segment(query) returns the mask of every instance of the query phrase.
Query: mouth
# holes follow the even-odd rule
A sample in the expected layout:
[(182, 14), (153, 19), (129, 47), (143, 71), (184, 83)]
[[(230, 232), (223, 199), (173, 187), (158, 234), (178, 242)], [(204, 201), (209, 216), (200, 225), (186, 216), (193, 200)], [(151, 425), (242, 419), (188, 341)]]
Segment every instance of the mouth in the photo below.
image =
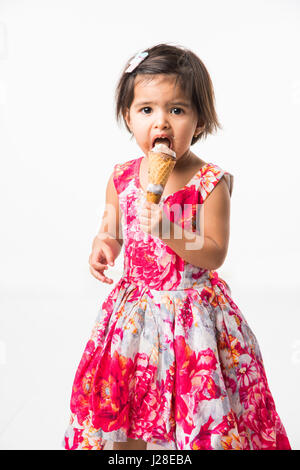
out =
[(171, 150), (172, 148), (172, 143), (171, 139), (170, 139), (166, 137), (160, 138), (155, 138), (152, 143), (152, 148), (157, 144), (159, 143), (167, 145)]

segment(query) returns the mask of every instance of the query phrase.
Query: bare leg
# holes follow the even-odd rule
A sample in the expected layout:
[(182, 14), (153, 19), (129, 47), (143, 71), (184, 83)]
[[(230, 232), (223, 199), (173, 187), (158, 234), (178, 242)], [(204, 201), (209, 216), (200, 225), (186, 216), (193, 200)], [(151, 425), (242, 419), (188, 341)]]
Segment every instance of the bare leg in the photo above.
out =
[(134, 439), (128, 438), (128, 442), (114, 442), (113, 445), (113, 450), (146, 450), (147, 448), (147, 442), (146, 442), (141, 439)]

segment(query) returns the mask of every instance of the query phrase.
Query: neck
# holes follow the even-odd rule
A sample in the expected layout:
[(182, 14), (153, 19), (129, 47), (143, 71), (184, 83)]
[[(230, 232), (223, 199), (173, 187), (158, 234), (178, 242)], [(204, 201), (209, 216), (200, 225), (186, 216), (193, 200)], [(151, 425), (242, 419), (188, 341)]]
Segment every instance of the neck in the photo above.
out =
[(189, 150), (184, 154), (183, 154), (179, 160), (177, 160), (174, 170), (180, 170), (185, 167), (188, 166), (193, 159), (193, 155), (191, 151)]

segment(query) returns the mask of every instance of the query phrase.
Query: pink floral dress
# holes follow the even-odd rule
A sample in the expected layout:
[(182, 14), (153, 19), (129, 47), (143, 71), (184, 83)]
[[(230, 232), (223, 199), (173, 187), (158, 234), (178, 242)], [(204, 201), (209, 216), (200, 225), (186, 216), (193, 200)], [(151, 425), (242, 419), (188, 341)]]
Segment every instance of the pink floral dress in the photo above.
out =
[[(64, 437), (64, 449), (103, 450), (107, 441), (127, 441), (127, 438), (138, 439), (160, 445), (170, 450), (290, 449), (289, 441), (270, 392), (258, 343), (237, 305), (232, 301), (230, 288), (215, 270), (202, 269), (186, 262), (157, 237), (144, 233), (139, 226), (138, 210), (143, 191), (139, 181), (139, 168), (143, 157), (114, 166), (114, 182), (119, 196), (124, 244), (124, 268), (123, 275), (102, 304), (92, 332), (75, 375), (71, 399), (71, 420)], [(184, 188), (162, 199), (164, 211), (174, 223), (186, 222), (194, 230), (197, 204), (202, 204), (223, 176), (232, 192), (233, 176), (215, 164), (206, 163)], [(171, 205), (177, 203), (183, 208), (177, 215), (170, 211)]]

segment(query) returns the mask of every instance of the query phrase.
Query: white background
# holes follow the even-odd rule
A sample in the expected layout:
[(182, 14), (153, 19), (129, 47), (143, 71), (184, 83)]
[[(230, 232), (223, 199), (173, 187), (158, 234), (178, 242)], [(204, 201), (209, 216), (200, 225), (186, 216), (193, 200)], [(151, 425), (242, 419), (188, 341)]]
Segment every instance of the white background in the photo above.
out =
[[(235, 176), (231, 209), (231, 234), (229, 250), (225, 263), (218, 271), (231, 287), (232, 297), (242, 311), (260, 344), (271, 392), (293, 448), (300, 449), (299, 413), (300, 331), (299, 307), (299, 143), (300, 79), (299, 53), (300, 33), (300, 5), (298, 0), (250, 1), (136, 1), (40, 0), (16, 1), (0, 0), (0, 148), (1, 160), (0, 183), (1, 211), (0, 276), (1, 296), (0, 365), (1, 379), (0, 404), (0, 440), (2, 449), (59, 449), (69, 418), (69, 402), (73, 378), (100, 306), (113, 287), (98, 281), (89, 274), (88, 263), (92, 240), (99, 228), (104, 208), (106, 183), (114, 165), (143, 155), (125, 128), (115, 122), (114, 93), (121, 70), (129, 58), (138, 51), (162, 42), (182, 45), (193, 50), (205, 62), (214, 84), (217, 112), (224, 129), (191, 147), (198, 156), (208, 162), (213, 162)], [(123, 251), (114, 268), (107, 271), (116, 283), (122, 274)]]

